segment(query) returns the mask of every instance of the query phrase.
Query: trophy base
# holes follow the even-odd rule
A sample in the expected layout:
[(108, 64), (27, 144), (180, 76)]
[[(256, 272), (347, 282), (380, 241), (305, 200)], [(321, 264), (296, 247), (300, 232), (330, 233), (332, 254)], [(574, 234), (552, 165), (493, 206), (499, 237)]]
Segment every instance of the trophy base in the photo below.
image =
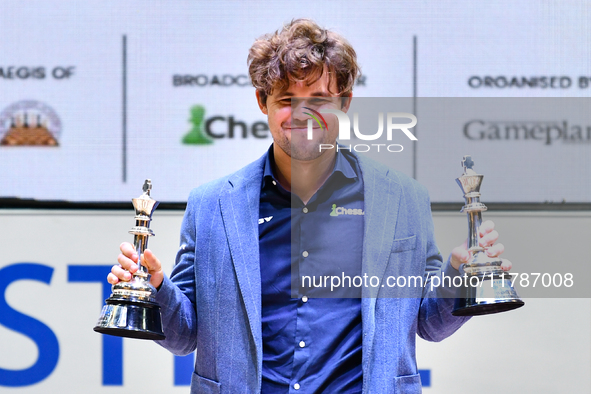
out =
[(493, 274), (493, 279), (489, 275), (477, 276), (479, 285), (471, 286), (469, 282), (463, 287), (458, 289), (458, 295), (455, 301), (452, 315), (457, 316), (472, 316), (492, 314), (503, 312), (519, 308), (525, 304), (519, 297), (512, 285), (510, 278), (506, 277), (501, 274)]
[(156, 303), (134, 299), (129, 299), (115, 296), (111, 296), (106, 302), (94, 331), (104, 334), (123, 337), (152, 340), (164, 340), (165, 336), (162, 329), (160, 306)]

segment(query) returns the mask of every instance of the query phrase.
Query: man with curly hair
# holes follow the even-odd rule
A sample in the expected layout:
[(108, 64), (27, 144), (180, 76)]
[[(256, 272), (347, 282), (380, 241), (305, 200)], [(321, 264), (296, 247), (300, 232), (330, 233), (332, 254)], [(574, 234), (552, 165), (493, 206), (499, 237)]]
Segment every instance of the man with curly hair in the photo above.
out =
[[(335, 118), (327, 116), (327, 129), (314, 128), (312, 140), (307, 139), (307, 118), (301, 114), (303, 106), (348, 110), (355, 80), (360, 74), (354, 49), (343, 37), (306, 19), (297, 19), (280, 30), (256, 40), (248, 55), (249, 72), (261, 111), (267, 116), (274, 143), (259, 160), (228, 176), (199, 187), (191, 192), (181, 230), (181, 246), (170, 279), (163, 273), (159, 260), (147, 249), (141, 262), (147, 266), (162, 309), (165, 340), (157, 342), (180, 356), (197, 350), (191, 393), (421, 393), (421, 385), (415, 359), (415, 335), (437, 342), (454, 333), (468, 318), (451, 316), (453, 288), (426, 289), (418, 298), (381, 298), (377, 296), (328, 298), (314, 297), (316, 288), (306, 292), (292, 289), (292, 280), (319, 266), (333, 266), (355, 275), (371, 272), (403, 272), (421, 276), (444, 275), (455, 277), (461, 264), (468, 261), (469, 254), (465, 247), (455, 248), (445, 264), (435, 244), (428, 194), (416, 181), (346, 150), (318, 149), (320, 143), (336, 145)], [(130, 272), (136, 272), (138, 256), (130, 243), (123, 243), (118, 266), (114, 266), (108, 279), (111, 284), (130, 279)], [(482, 242), (491, 257), (504, 252), (492, 223), (482, 225)], [(337, 207), (343, 207), (347, 215), (336, 215)]]

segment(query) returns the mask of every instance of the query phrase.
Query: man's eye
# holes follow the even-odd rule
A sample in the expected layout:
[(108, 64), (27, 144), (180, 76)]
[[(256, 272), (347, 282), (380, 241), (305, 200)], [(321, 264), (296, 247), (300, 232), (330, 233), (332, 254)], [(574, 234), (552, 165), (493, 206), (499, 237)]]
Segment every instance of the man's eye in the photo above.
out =
[(326, 99), (311, 99), (310, 102), (310, 104), (315, 105), (322, 105), (330, 101)]

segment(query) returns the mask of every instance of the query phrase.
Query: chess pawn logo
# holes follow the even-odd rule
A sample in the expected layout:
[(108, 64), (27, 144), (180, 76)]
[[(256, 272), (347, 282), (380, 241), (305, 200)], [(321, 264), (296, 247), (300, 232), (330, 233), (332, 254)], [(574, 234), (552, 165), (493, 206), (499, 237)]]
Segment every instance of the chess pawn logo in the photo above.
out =
[(182, 140), (183, 144), (193, 144), (200, 145), (211, 144), (214, 142), (206, 136), (203, 131), (202, 126), (204, 120), (205, 114), (205, 110), (203, 106), (196, 105), (191, 108), (191, 116), (189, 120), (194, 127), (184, 136)]
[(336, 213), (336, 208), (337, 208), (336, 204), (332, 204), (332, 209), (330, 215), (331, 216), (338, 216), (337, 211)]

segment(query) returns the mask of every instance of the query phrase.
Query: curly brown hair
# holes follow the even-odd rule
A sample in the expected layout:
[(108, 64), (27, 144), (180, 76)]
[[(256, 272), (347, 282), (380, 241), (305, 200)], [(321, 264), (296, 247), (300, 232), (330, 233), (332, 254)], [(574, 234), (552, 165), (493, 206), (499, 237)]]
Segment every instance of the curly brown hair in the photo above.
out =
[(311, 84), (321, 78), (326, 68), (329, 73), (330, 83), (335, 76), (339, 96), (350, 96), (355, 80), (360, 74), (360, 68), (357, 62), (355, 51), (345, 38), (338, 34), (322, 28), (311, 19), (294, 19), (281, 30), (274, 33), (265, 35), (256, 40), (250, 49), (247, 62), (249, 66), (249, 73), (253, 85), (258, 91), (264, 105), (268, 96), (276, 89), (280, 92), (286, 90), (291, 83), (304, 82)]

